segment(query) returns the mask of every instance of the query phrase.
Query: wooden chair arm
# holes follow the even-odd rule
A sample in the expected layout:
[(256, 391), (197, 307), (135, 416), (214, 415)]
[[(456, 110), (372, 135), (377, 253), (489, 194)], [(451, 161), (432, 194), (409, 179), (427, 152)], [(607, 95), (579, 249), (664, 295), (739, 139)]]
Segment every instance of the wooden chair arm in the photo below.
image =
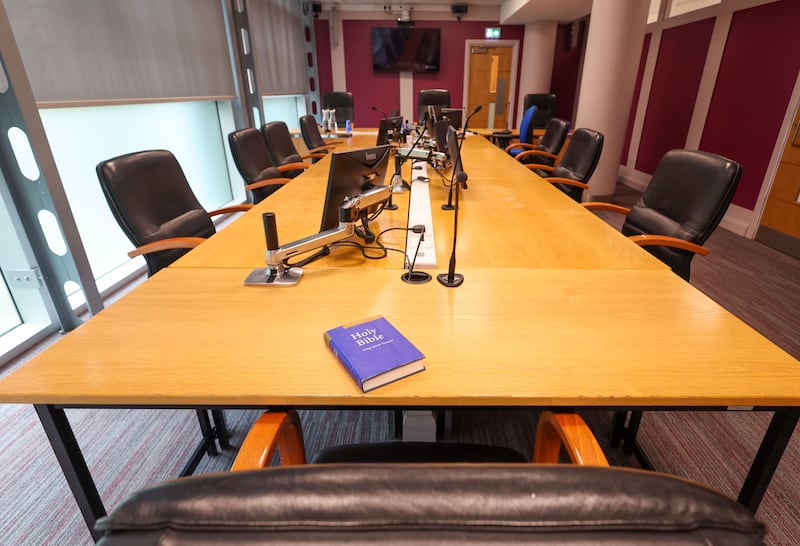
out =
[(286, 412), (266, 412), (260, 416), (248, 433), (231, 467), (231, 471), (253, 470), (268, 467), (277, 447), (280, 455), (281, 465), (285, 466), (306, 464), (306, 460), (299, 417), (295, 411), (291, 410)]
[(176, 237), (174, 238), (169, 238), (156, 241), (142, 245), (127, 253), (131, 258), (141, 255), (167, 250), (184, 248), (185, 249), (190, 249), (194, 248), (206, 240), (201, 237)]
[(227, 214), (237, 212), (245, 212), (251, 209), (253, 205), (251, 204), (243, 204), (239, 205), (235, 205), (207, 212), (209, 216), (214, 216), (222, 214)]
[(630, 208), (615, 204), (606, 202), (584, 202), (580, 204), (589, 210), (603, 210), (627, 215), (630, 211)]
[(304, 159), (316, 159), (323, 158), (327, 155), (323, 153), (308, 153), (310, 154), (302, 155), (301, 158)]
[(284, 172), (301, 169), (307, 169), (311, 167), (311, 165), (306, 163), (298, 162), (293, 162), (295, 163), (290, 163), (282, 165), (277, 167), (278, 171), (282, 173)]
[(559, 183), (567, 185), (575, 186), (584, 189), (588, 189), (589, 185), (585, 183), (570, 179), (561, 177), (548, 177), (543, 179), (548, 182), (553, 183)]
[(709, 253), (709, 249), (700, 245), (681, 239), (669, 236), (644, 234), (642, 235), (629, 236), (628, 238), (640, 246), (666, 246), (689, 251), (704, 256)]
[(319, 146), (308, 150), (309, 153), (315, 153), (322, 152), (322, 151), (335, 149), (337, 146), (334, 144), (326, 144), (328, 145)]
[(555, 168), (553, 166), (542, 164), (525, 164), (525, 168), (526, 167), (530, 170), (538, 169), (539, 170), (543, 170), (547, 172), (554, 172)]
[(517, 148), (521, 148), (529, 150), (535, 150), (536, 146), (533, 144), (517, 142), (507, 146), (504, 150), (507, 153), (509, 153), (511, 149)]
[(268, 186), (279, 185), (283, 185), (293, 180), (290, 178), (272, 178), (261, 180), (245, 185), (246, 190), (251, 190)]
[(556, 160), (558, 156), (554, 154), (540, 150), (532, 149), (534, 150), (527, 150), (519, 154), (514, 158), (518, 161), (528, 157), (537, 156), (541, 156), (549, 158)]
[(324, 140), (330, 145), (337, 145), (341, 144), (346, 141), (341, 139), (331, 140), (324, 137), (323, 136), (323, 140)]
[(582, 465), (609, 466), (608, 461), (595, 437), (583, 419), (577, 414), (573, 413), (555, 414), (549, 411), (543, 411), (539, 418), (535, 442), (533, 463), (558, 463), (560, 448), (564, 446), (572, 463)]

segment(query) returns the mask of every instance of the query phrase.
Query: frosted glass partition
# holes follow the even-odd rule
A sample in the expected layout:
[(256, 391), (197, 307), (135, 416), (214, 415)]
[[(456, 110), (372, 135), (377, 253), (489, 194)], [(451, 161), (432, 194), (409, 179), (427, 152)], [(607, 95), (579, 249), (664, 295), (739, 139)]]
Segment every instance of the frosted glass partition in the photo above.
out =
[(262, 98), (263, 102), (264, 115), (267, 122), (276, 121), (284, 121), (290, 129), (299, 129), (299, 118), (307, 114), (305, 95), (282, 95), (280, 96), (265, 96)]
[[(98, 182), (95, 167), (101, 161), (127, 153), (151, 149), (165, 149), (171, 151), (179, 161), (193, 190), (204, 207), (211, 210), (230, 202), (233, 198), (225, 149), (226, 135), (222, 134), (221, 126), (230, 126), (233, 121), (220, 119), (220, 110), (231, 116), (231, 108), (218, 110), (217, 103), (212, 101), (43, 109), (39, 112), (95, 278), (100, 279), (122, 266), (129, 273), (131, 260), (126, 254), (132, 246), (112, 215)], [(100, 290), (107, 283), (98, 282)], [(143, 258), (137, 258), (141, 266)]]

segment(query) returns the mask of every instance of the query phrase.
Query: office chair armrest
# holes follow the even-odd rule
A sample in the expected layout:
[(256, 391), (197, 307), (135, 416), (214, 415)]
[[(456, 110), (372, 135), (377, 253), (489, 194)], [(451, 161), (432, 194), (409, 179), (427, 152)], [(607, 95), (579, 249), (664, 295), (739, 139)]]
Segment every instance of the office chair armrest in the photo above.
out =
[(177, 237), (173, 238), (169, 238), (156, 241), (142, 245), (127, 253), (130, 258), (138, 256), (160, 251), (176, 249), (190, 249), (194, 248), (204, 241), (206, 238), (198, 237)]
[(525, 168), (526, 167), (530, 170), (538, 169), (539, 170), (543, 170), (547, 172), (554, 172), (555, 168), (553, 166), (542, 164), (525, 164)]
[(335, 144), (327, 144), (325, 145), (316, 147), (308, 150), (309, 153), (316, 153), (321, 152), (325, 150), (329, 150), (334, 149), (337, 147)]
[(223, 214), (227, 214), (237, 212), (245, 212), (251, 209), (253, 205), (251, 204), (243, 204), (239, 205), (235, 205), (207, 212), (209, 216), (214, 216)]
[(518, 148), (522, 148), (528, 150), (535, 150), (537, 145), (527, 143), (517, 142), (507, 146), (504, 151), (508, 153), (511, 149)]
[(554, 154), (540, 150), (532, 149), (534, 150), (527, 150), (515, 156), (515, 159), (519, 161), (525, 158), (536, 156), (541, 156), (557, 160), (558, 156)]
[(307, 169), (311, 167), (311, 165), (306, 163), (298, 162), (288, 163), (277, 167), (278, 171), (282, 173), (294, 170), (303, 169)]
[(327, 139), (329, 138), (323, 137), (323, 141), (324, 139), (328, 144), (329, 145), (338, 145), (343, 143), (345, 141), (341, 139), (331, 140)]
[(704, 256), (709, 253), (709, 249), (700, 245), (681, 239), (669, 236), (644, 234), (642, 235), (629, 236), (629, 239), (640, 246), (666, 246), (689, 251)]
[(323, 153), (308, 153), (310, 154), (302, 155), (301, 158), (304, 159), (316, 159), (323, 158), (327, 155)]
[(272, 178), (268, 179), (264, 179), (245, 185), (246, 190), (251, 190), (269, 186), (278, 185), (283, 185), (293, 180), (294, 179), (288, 178)]
[(540, 414), (537, 428), (533, 459), (533, 463), (558, 463), (560, 449), (563, 444), (572, 463), (582, 465), (610, 466), (598, 442), (586, 423), (578, 414), (572, 413), (555, 414), (549, 411), (545, 411)]
[(588, 189), (589, 185), (585, 183), (570, 179), (561, 177), (548, 177), (543, 180), (552, 183), (559, 183), (567, 185), (575, 186), (584, 189)]
[(627, 215), (630, 211), (630, 208), (615, 204), (606, 202), (584, 202), (580, 204), (589, 210), (603, 210)]
[(266, 412), (260, 416), (248, 433), (231, 467), (231, 471), (250, 470), (268, 467), (277, 447), (282, 466), (306, 464), (306, 461), (299, 415), (294, 411), (290, 410), (286, 412)]

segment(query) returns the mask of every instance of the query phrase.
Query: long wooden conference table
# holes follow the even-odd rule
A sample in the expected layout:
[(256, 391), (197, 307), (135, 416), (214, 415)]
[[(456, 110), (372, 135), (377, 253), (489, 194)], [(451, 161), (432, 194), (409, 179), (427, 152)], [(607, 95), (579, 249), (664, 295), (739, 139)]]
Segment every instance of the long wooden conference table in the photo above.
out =
[[(397, 251), (380, 260), (367, 260), (353, 247), (334, 247), (331, 255), (309, 264), (297, 286), (246, 286), (242, 283), (252, 269), (266, 264), (262, 212), (275, 212), (281, 243), (318, 232), (330, 159), (324, 159), (217, 234), (0, 381), (0, 402), (34, 404), (89, 528), (105, 511), (64, 412), (64, 407), (287, 408), (353, 407), (374, 408), (501, 407), (776, 410), (738, 499), (755, 511), (798, 419), (800, 403), (799, 362), (670, 271), (665, 265), (478, 136), (466, 138), (462, 152), (470, 187), (461, 194), (456, 270), (466, 278), (460, 288), (446, 288), (435, 281), (415, 286), (401, 281), (405, 257)], [(426, 371), (363, 394), (323, 343), (324, 330), (378, 314), (384, 315), (426, 354)], [(439, 209), (449, 191), (431, 169), (429, 184), (438, 267), (433, 273), (446, 271), (452, 246), (453, 213)], [(393, 196), (400, 209), (381, 213), (373, 225), (375, 232), (407, 224), (408, 192)], [(388, 246), (404, 249), (405, 232), (394, 229), (381, 238)], [(375, 137), (355, 136), (347, 142), (354, 147), (371, 146)]]

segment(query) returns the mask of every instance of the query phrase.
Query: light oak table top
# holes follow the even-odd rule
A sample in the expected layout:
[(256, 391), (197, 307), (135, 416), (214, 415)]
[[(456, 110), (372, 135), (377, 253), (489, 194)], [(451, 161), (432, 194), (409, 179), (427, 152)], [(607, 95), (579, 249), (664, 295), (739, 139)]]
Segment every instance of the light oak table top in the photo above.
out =
[[(800, 368), (796, 360), (668, 270), (626, 270), (464, 268), (465, 283), (455, 291), (436, 284), (409, 285), (399, 281), (400, 271), (385, 269), (310, 269), (296, 287), (246, 287), (241, 284), (247, 270), (169, 268), (162, 271), (0, 382), (0, 402), (94, 405), (273, 406), (589, 406), (800, 406)], [(361, 392), (323, 342), (323, 332), (333, 327), (381, 313), (425, 353), (427, 370), (366, 394)]]
[[(461, 193), (458, 232), (458, 265), (466, 267), (508, 267), (606, 269), (667, 269), (664, 264), (623, 237), (612, 227), (568, 198), (564, 194), (480, 137), (472, 136), (465, 140), (462, 153), (464, 170), (469, 174), (468, 189)], [(179, 260), (172, 267), (213, 267), (256, 268), (265, 266), (265, 241), (262, 217), (263, 212), (275, 212), (279, 238), (282, 244), (319, 232), (330, 161), (327, 157)], [(441, 210), (441, 205), (447, 202), (449, 190), (434, 171), (428, 168), (438, 269), (447, 269), (453, 238), (453, 212)], [(332, 255), (314, 262), (307, 267), (358, 267), (403, 268), (402, 253), (392, 252), (384, 260), (367, 260), (354, 247), (333, 248)], [(393, 227), (406, 227), (408, 214), (408, 192), (392, 197), (400, 209), (393, 211), (384, 211), (371, 226), (375, 233)], [(390, 231), (381, 240), (389, 247), (405, 250), (405, 231)], [(374, 144), (374, 137), (356, 136), (348, 140), (351, 147), (366, 147)], [(409, 180), (410, 162), (405, 162), (405, 179)], [(389, 173), (393, 172), (394, 159), (390, 159)]]

